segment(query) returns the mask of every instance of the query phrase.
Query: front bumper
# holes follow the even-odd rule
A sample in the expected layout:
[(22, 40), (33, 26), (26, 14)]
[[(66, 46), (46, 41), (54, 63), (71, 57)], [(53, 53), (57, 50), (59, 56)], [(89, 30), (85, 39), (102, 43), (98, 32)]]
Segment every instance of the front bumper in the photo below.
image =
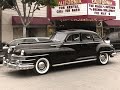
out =
[[(34, 64), (32, 63), (22, 63), (22, 61), (26, 61), (27, 60), (22, 60), (18, 58), (17, 60), (13, 60), (7, 59), (4, 57), (3, 58), (3, 66), (7, 66), (7, 67), (15, 69), (20, 70), (33, 69), (34, 68)], [(13, 61), (14, 61), (14, 62), (13, 63)]]
[(113, 57), (118, 53), (114, 52), (112, 54), (111, 52), (111, 57)]

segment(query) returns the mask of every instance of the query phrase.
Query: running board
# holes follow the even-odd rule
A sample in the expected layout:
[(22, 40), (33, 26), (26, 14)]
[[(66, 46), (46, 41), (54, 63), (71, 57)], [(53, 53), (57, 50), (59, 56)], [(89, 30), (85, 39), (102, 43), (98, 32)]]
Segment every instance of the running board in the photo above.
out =
[(83, 60), (81, 61), (69, 62), (65, 63), (57, 64), (52, 65), (53, 67), (66, 65), (78, 63), (87, 62), (92, 61), (96, 61), (98, 59), (91, 59), (87, 60)]

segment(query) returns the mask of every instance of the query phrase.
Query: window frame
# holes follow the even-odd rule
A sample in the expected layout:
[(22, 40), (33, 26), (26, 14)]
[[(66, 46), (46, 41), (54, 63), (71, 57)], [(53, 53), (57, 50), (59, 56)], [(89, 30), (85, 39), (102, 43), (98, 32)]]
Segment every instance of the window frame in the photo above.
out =
[[(93, 34), (91, 34), (93, 38), (94, 42), (100, 42), (104, 40), (97, 34), (93, 33)], [(94, 35), (96, 35), (99, 39), (100, 40), (95, 40), (95, 39)]]
[[(81, 41), (84, 43), (88, 42), (87, 43), (91, 42), (95, 42), (94, 41), (93, 37), (91, 33), (83, 32), (85, 33), (81, 33)], [(89, 36), (93, 39), (91, 40), (83, 40), (82, 35), (84, 34), (88, 35), (86, 34), (91, 35)]]
[[(81, 41), (81, 37), (80, 33), (70, 33), (72, 34), (68, 34), (65, 40), (66, 43), (80, 43)], [(78, 34), (79, 36), (79, 41), (67, 41), (67, 40), (71, 35), (75, 35), (73, 34)]]

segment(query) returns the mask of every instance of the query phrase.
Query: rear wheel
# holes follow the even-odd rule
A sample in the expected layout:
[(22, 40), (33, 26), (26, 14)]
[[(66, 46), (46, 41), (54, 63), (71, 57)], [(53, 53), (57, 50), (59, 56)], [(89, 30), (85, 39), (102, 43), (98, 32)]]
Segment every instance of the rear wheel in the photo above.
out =
[(99, 64), (103, 65), (107, 64), (109, 60), (109, 56), (108, 53), (100, 53), (98, 57), (98, 60), (97, 60)]
[(35, 65), (35, 69), (36, 73), (40, 74), (44, 74), (47, 73), (50, 67), (50, 64), (47, 58), (41, 58), (39, 59), (38, 59)]

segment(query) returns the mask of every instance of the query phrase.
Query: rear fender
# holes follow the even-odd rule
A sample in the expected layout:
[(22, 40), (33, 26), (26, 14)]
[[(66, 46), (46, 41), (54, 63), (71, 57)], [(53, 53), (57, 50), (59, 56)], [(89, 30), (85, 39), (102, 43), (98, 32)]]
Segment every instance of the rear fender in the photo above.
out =
[(113, 50), (115, 49), (110, 45), (106, 44), (99, 44), (96, 49), (97, 53), (101, 53), (104, 52), (109, 53)]

